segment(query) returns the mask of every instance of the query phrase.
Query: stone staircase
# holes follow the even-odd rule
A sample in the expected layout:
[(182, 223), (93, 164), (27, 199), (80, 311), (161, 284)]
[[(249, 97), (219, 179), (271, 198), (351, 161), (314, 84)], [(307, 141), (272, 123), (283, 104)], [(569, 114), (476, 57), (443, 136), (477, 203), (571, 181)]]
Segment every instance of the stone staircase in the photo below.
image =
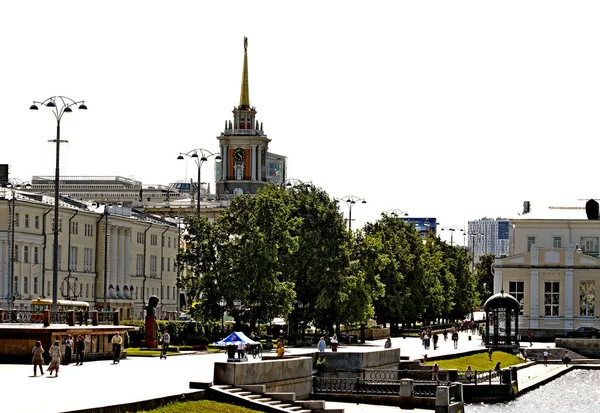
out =
[(566, 351), (568, 351), (568, 355), (571, 360), (568, 364), (600, 364), (600, 360), (588, 358), (580, 354), (568, 349), (557, 347), (551, 347), (553, 348), (541, 349), (526, 348), (528, 359), (538, 362), (543, 362), (543, 356), (544, 350), (548, 350), (548, 364), (564, 363), (562, 360)]
[(206, 390), (211, 394), (210, 398), (234, 404), (269, 413), (277, 413), (281, 412), (294, 413), (343, 413), (344, 409), (325, 409), (325, 401), (310, 400), (296, 401), (294, 393), (257, 393), (238, 387), (227, 385), (213, 385)]

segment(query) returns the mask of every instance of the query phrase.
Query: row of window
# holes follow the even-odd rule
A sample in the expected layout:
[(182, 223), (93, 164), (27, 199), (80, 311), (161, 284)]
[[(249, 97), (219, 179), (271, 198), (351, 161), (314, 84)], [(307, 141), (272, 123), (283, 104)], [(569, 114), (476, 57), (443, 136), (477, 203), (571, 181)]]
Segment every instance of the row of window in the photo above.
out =
[[(95, 296), (95, 285), (93, 284), (86, 283), (84, 288), (82, 288), (81, 297), (89, 298)], [(39, 277), (32, 277), (32, 294), (37, 295), (41, 294), (39, 282), (38, 283)], [(171, 290), (173, 299), (176, 299), (176, 286), (166, 286), (166, 299), (171, 300)], [(29, 278), (26, 276), (23, 277), (23, 294), (29, 293)], [(14, 276), (14, 291), (19, 294), (21, 294), (19, 280), (19, 276)], [(158, 292), (159, 289), (154, 287), (146, 287), (146, 298)], [(139, 299), (139, 291), (142, 287), (135, 287), (134, 299)], [(165, 290), (163, 285), (160, 288), (160, 299), (165, 299), (164, 294)], [(51, 292), (51, 282), (47, 281), (47, 292)]]
[[(162, 236), (161, 245), (164, 249), (164, 247), (178, 249), (177, 241), (177, 237), (166, 237)], [(138, 244), (145, 244), (145, 232), (136, 232), (136, 240)], [(150, 234), (150, 245), (157, 246), (158, 244), (158, 234)], [(166, 239), (166, 244), (164, 243)]]
[[(94, 225), (86, 223), (84, 225), (84, 236), (93, 237), (94, 235)], [(167, 245), (168, 248), (177, 248), (176, 237), (166, 237)], [(79, 234), (78, 230), (79, 226), (77, 221), (71, 221), (70, 234), (77, 235)], [(137, 244), (145, 244), (145, 236), (144, 232), (137, 232)], [(150, 245), (154, 246), (158, 245), (158, 234), (151, 234), (150, 241)], [(24, 224), (26, 228), (30, 227), (30, 214), (25, 214)], [(15, 227), (20, 227), (20, 214), (15, 212)], [(39, 216), (34, 216), (34, 225), (35, 229), (39, 229)], [(58, 227), (58, 232), (62, 232), (62, 218), (59, 218)], [(162, 235), (162, 246), (165, 247), (165, 237)], [(52, 231), (54, 231), (54, 219), (52, 219)]]
[[(599, 237), (581, 237), (578, 245), (581, 249), (583, 253), (591, 255), (598, 254), (599, 252)], [(563, 248), (562, 237), (558, 236), (554, 236), (552, 248)], [(527, 251), (531, 250), (532, 245), (536, 243), (536, 236), (527, 236)]]
[[(14, 261), (19, 262), (30, 263), (30, 259), (34, 265), (39, 263), (39, 247), (33, 247), (33, 255), (30, 257), (30, 247), (26, 245), (20, 248), (20, 245), (15, 245), (14, 254)], [(83, 260), (83, 272), (88, 273), (94, 272), (93, 267), (93, 257), (94, 253), (92, 248), (84, 248)], [(79, 247), (73, 246), (70, 249), (68, 268), (71, 271), (78, 271), (78, 257)], [(138, 254), (136, 258), (136, 275), (140, 276), (144, 276), (144, 254)], [(173, 271), (175, 271), (175, 259), (171, 260), (171, 257), (167, 257), (165, 266), (165, 257), (161, 257), (161, 271), (171, 272), (171, 263), (173, 260)], [(150, 255), (150, 277), (157, 277), (157, 261), (158, 257), (155, 255)], [(58, 267), (61, 268), (62, 246), (58, 246)]]
[[(544, 281), (544, 315), (547, 317), (558, 317), (560, 306), (560, 281)], [(579, 316), (586, 317), (594, 316), (595, 304), (595, 281), (580, 281), (579, 286)], [(523, 309), (525, 293), (524, 288), (524, 281), (509, 281), (509, 294), (515, 297), (520, 304), (520, 314), (523, 314)]]

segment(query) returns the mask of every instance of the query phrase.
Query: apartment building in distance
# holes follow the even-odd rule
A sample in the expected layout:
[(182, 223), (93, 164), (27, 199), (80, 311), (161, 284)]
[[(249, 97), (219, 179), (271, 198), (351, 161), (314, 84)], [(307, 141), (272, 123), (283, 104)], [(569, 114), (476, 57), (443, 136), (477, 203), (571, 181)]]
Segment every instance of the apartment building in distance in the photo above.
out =
[(468, 229), (467, 236), (468, 248), (472, 255), (475, 266), (479, 262), (482, 255), (493, 254), (496, 258), (509, 255), (510, 237), (512, 231), (512, 227), (510, 221), (504, 218), (484, 218), (472, 221), (468, 221)]

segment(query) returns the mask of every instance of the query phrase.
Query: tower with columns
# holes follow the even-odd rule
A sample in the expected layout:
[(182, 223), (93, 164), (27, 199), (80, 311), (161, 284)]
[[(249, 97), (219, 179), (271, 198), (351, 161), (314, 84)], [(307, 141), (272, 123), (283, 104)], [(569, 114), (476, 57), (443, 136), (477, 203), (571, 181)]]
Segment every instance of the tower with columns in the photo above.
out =
[(222, 162), (217, 165), (216, 179), (217, 193), (222, 194), (233, 194), (250, 193), (255, 194), (259, 189), (267, 184), (267, 153), (270, 140), (263, 131), (262, 122), (260, 124), (256, 119), (256, 109), (250, 105), (248, 74), (248, 58), (247, 54), (248, 42), (245, 36), (244, 41), (244, 57), (241, 89), (239, 106), (233, 109), (233, 121), (225, 121), (225, 131), (218, 137)]

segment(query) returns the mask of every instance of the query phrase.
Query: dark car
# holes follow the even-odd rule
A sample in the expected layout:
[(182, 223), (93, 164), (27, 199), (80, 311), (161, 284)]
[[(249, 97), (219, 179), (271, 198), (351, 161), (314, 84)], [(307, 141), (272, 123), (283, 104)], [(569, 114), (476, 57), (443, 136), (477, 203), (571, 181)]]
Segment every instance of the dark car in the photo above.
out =
[(565, 332), (565, 336), (569, 338), (599, 338), (600, 336), (600, 329), (593, 327), (581, 327), (576, 330), (569, 332)]

